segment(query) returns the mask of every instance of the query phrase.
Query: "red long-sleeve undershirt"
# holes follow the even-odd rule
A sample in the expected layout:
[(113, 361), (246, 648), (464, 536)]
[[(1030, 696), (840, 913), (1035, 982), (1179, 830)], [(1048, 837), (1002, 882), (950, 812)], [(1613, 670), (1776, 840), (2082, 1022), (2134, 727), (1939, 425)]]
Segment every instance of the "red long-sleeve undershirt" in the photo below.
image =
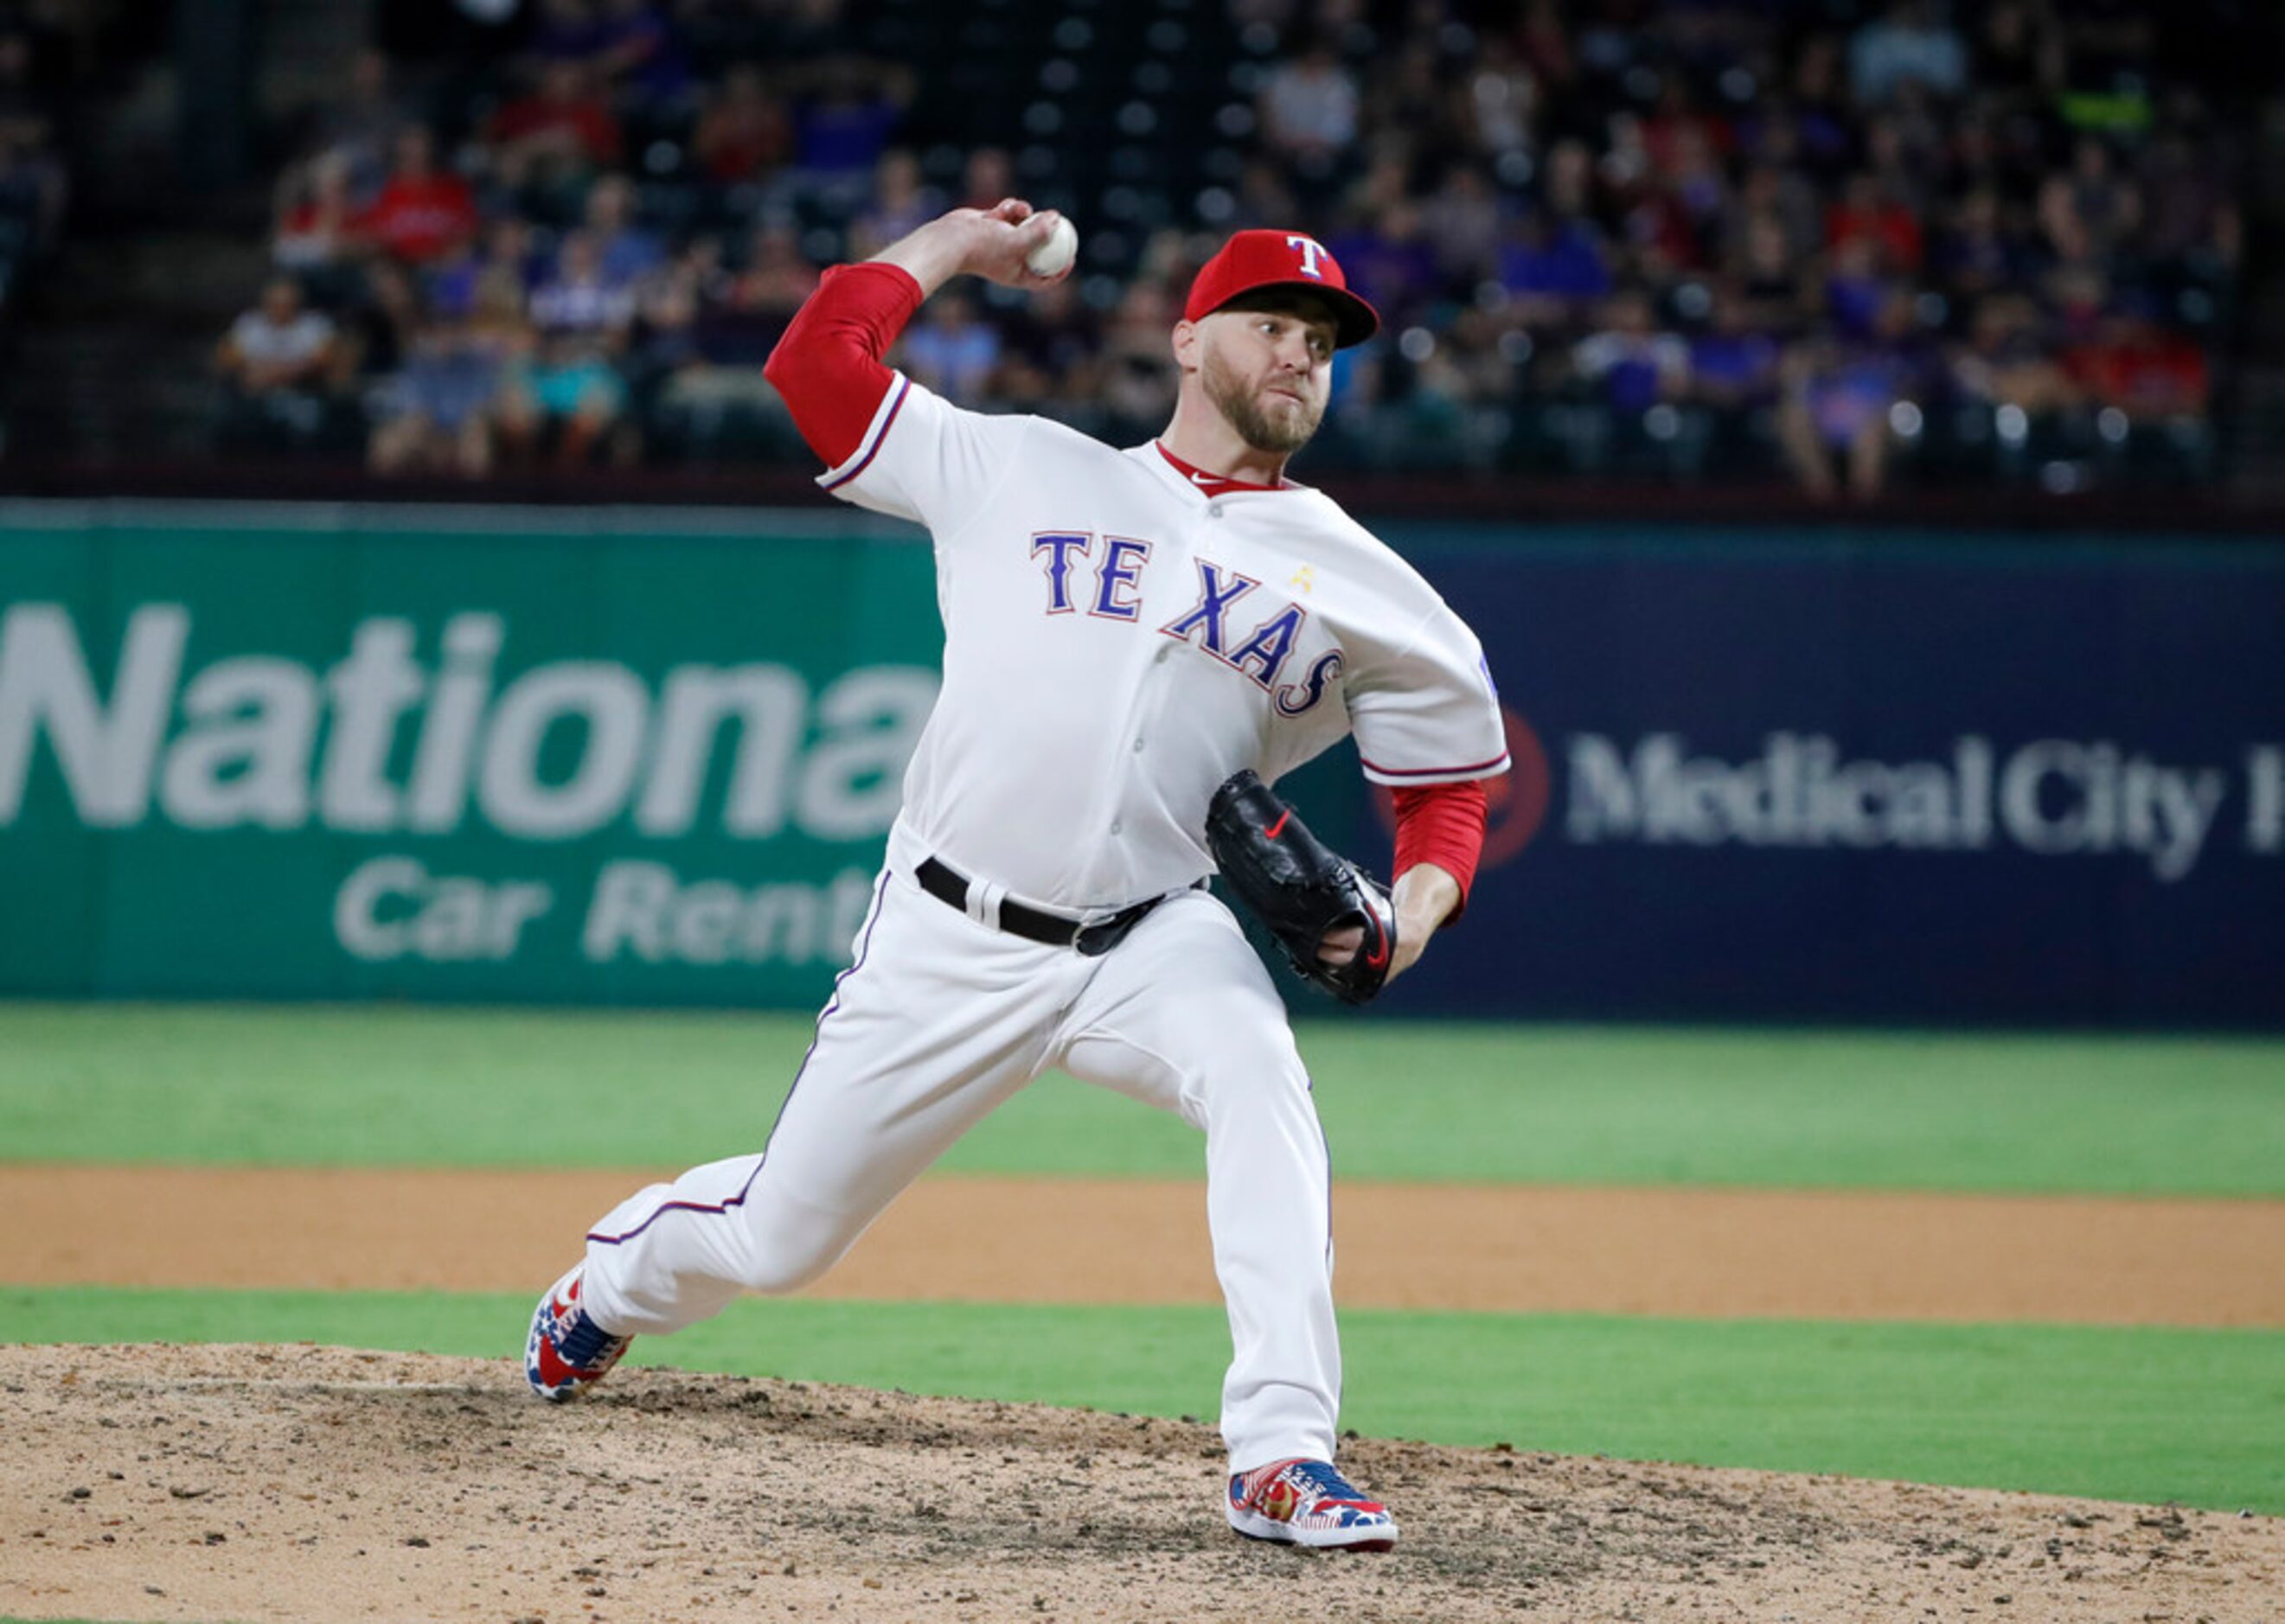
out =
[(836, 467), (856, 452), (894, 378), (883, 358), (925, 297), (918, 281), (900, 267), (876, 262), (830, 268), (797, 314), (764, 365), (764, 375), (785, 400), (799, 434), (828, 468)]
[(1482, 780), (1462, 782), (1396, 788), (1393, 791), (1397, 821), (1394, 872), (1399, 878), (1420, 862), (1431, 862), (1452, 875), (1459, 886), (1460, 898), (1443, 922), (1457, 921), (1464, 911), (1482, 849), (1488, 809), (1487, 790)]
[[(796, 316), (765, 365), (765, 375), (786, 402), (798, 431), (814, 453), (830, 468), (854, 456), (894, 379), (882, 360), (926, 296), (916, 280), (900, 267), (875, 262), (829, 269)], [(1487, 793), (1480, 781), (1400, 788), (1394, 791), (1397, 821), (1394, 872), (1400, 876), (1421, 861), (1433, 862), (1457, 880), (1462, 895), (1449, 918), (1463, 914), (1480, 855), (1488, 811)]]

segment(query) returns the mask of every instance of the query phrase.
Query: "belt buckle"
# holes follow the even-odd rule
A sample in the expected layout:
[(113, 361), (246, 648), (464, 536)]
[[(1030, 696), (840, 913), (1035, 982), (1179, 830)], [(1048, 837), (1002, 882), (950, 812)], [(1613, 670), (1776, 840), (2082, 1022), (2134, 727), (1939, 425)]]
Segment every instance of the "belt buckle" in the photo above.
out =
[(1118, 910), (1091, 914), (1080, 920), (1072, 942), (1074, 949), (1085, 957), (1098, 957), (1116, 947), (1156, 904), (1155, 899)]

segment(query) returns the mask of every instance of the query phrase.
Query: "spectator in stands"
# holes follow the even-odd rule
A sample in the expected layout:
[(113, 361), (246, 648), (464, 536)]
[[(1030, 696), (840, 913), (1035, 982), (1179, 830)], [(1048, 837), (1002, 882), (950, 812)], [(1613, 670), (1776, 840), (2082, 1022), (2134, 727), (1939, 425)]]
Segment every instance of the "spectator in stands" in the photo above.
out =
[(418, 293), (409, 274), (393, 261), (377, 258), (364, 266), (361, 294), (349, 304), (341, 319), (339, 373), (346, 380), (351, 376), (370, 381), (394, 376), (405, 364), (423, 327), (424, 315)]
[(922, 320), (902, 336), (903, 369), (920, 382), (959, 404), (974, 405), (981, 401), (985, 385), (1001, 365), (1001, 347), (998, 328), (978, 320), (972, 299), (953, 291), (930, 299), (923, 309)]
[[(1748, 224), (1764, 217), (1774, 224), (1781, 234), (1777, 263), (1797, 265), (1819, 250), (1825, 243), (1825, 210), (1816, 188), (1802, 170), (1774, 156), (1755, 160), (1726, 207), (1723, 218), (1724, 257), (1733, 271), (1748, 247), (1744, 240)], [(1773, 133), (1762, 150), (1766, 153), (1781, 154), (1794, 150), (1792, 135)]]
[(1535, 327), (1567, 327), (1614, 289), (1614, 280), (1610, 259), (1599, 231), (1591, 221), (1577, 216), (1560, 216), (1536, 211), (1519, 216), (1500, 256), (1498, 276), (1501, 286), (1513, 297), (1519, 318)]
[(708, 93), (692, 139), (692, 149), (706, 174), (715, 182), (726, 184), (762, 178), (787, 161), (793, 148), (792, 124), (781, 104), (768, 93), (761, 71), (750, 63), (732, 65), (721, 82)]
[(1741, 289), (1728, 284), (1716, 290), (1708, 327), (1689, 339), (1688, 389), (1691, 398), (1721, 413), (1742, 412), (1770, 403), (1776, 396), (1782, 351), (1776, 339), (1755, 325), (1754, 308)]
[(602, 84), (632, 107), (649, 112), (683, 106), (693, 89), (694, 78), (675, 26), (655, 0), (603, 0), (596, 33), (597, 48), (590, 60)]
[(492, 222), (487, 229), (480, 253), (473, 239), (465, 243), (451, 258), (428, 269), (426, 278), (430, 302), (439, 314), (452, 319), (467, 318), (490, 297), (495, 309), (506, 302), (521, 313), (544, 268), (534, 253), (530, 224), (515, 216), (506, 216)]
[(1974, 82), (1978, 96), (2002, 114), (2030, 111), (2042, 104), (2062, 88), (2065, 62), (2061, 33), (2046, 0), (1997, 0), (1983, 8), (1982, 27), (1974, 49)]
[(354, 58), (347, 88), (338, 98), (327, 101), (319, 109), (312, 147), (317, 160), (339, 168), (350, 198), (358, 208), (371, 203), (387, 180), (398, 135), (412, 121), (393, 90), (391, 67), (386, 54), (369, 48)]
[(876, 169), (872, 199), (851, 224), (849, 256), (852, 260), (868, 258), (943, 211), (942, 199), (925, 183), (920, 164), (909, 149), (893, 148), (883, 153)]
[(2132, 422), (2203, 419), (2208, 414), (2211, 383), (2205, 357), (2198, 346), (2177, 333), (2170, 333), (2140, 310), (2124, 309), (2104, 317), (2092, 340), (2073, 346), (2061, 356), (2062, 369), (2097, 404), (2120, 411)]
[(1965, 300), (1981, 297), (2020, 283), (2027, 268), (2023, 246), (2005, 228), (2002, 203), (1996, 189), (1981, 185), (1963, 198), (1952, 212), (1946, 231), (1937, 239), (1932, 266), (1938, 282), (1951, 298)]
[(1241, 169), (1233, 216), (1235, 227), (1264, 229), (1300, 217), (1301, 208), (1281, 166), (1267, 158), (1250, 159)]
[(1886, 192), (1878, 177), (1870, 172), (1859, 172), (1849, 177), (1841, 199), (1828, 210), (1826, 225), (1826, 247), (1838, 252), (1860, 242), (1870, 244), (1877, 252), (1877, 263), (1888, 273), (1904, 275), (1918, 271), (1923, 261), (1925, 245), (1920, 218), (1905, 203)]
[(803, 255), (797, 231), (786, 221), (766, 221), (756, 228), (750, 239), (745, 263), (731, 281), (726, 301), (739, 310), (759, 317), (773, 327), (770, 339), (772, 347), (785, 325), (816, 287), (820, 271)]
[(569, 232), (563, 239), (554, 270), (532, 290), (528, 309), (533, 323), (544, 334), (572, 335), (587, 340), (607, 354), (616, 349), (632, 321), (636, 304), (632, 279), (618, 280), (609, 274), (599, 239), (587, 231)]
[(1466, 132), (1477, 152), (1492, 156), (1527, 151), (1536, 145), (1535, 131), (1542, 107), (1538, 82), (1529, 64), (1505, 37), (1496, 34), (1486, 39), (1466, 80)]
[(1775, 211), (1763, 209), (1746, 216), (1725, 268), (1741, 299), (1751, 308), (1753, 324), (1771, 331), (1790, 331), (1804, 315), (1806, 256), (1796, 253), (1791, 235)]
[[(755, 368), (816, 276), (809, 257), (866, 258), (938, 210), (929, 177), (951, 198), (987, 206), (1011, 193), (1133, 186), (1150, 224), (1089, 238), (1089, 271), (1048, 294), (915, 325), (907, 358), (965, 400), (1083, 417), (1111, 433), (1152, 433), (1169, 381), (1162, 317), (1221, 231), (1312, 219), (1392, 322), (1385, 344), (1342, 360), (1334, 425), (1350, 435), (1418, 430), (1424, 456), (1476, 458), (1508, 408), (1563, 386), (1626, 409), (1679, 406), (1680, 443), (1751, 420), (1783, 428), (1782, 449), (1742, 435), (1714, 468), (1786, 467), (1818, 491), (1879, 490), (1936, 379), (1962, 422), (2013, 405), (2072, 435), (2084, 405), (2155, 416), (2203, 410), (2209, 367), (2196, 336), (2221, 324), (2242, 237), (2225, 114), (2201, 104), (2131, 0), (1863, 0), (1821, 7), (1675, 0), (1464, 7), (1378, 0), (1225, 0), (1180, 19), (1194, 37), (1228, 25), (1240, 48), (1227, 84), (1252, 100), (1256, 128), (1158, 179), (1128, 156), (1068, 142), (1015, 160), (996, 145), (915, 153), (893, 146), (918, 65), (867, 59), (933, 15), (925, 0), (530, 0), (524, 59), (468, 68), (498, 118), (455, 88), (440, 115), (476, 124), (499, 241), (479, 241), (475, 200), (433, 158), (397, 170), (359, 225), (390, 267), (411, 266), (436, 320), (473, 332), (479, 304), (521, 310), (532, 290), (549, 333), (581, 337), (514, 364), (506, 452), (555, 441), (577, 460), (635, 444), (627, 417), (671, 436), (693, 422), (733, 428), (708, 446), (773, 445), (781, 416)], [(277, 263), (302, 270), (310, 298), (362, 326), (379, 308), (342, 230), (341, 182), (315, 165), (280, 205)], [(373, 154), (401, 112), (376, 56), (319, 124), (322, 147)], [(380, 459), (461, 463), (458, 437), (403, 428)], [(1594, 435), (1553, 428), (1541, 450), (1595, 464)], [(705, 233), (733, 218), (758, 224), (733, 265)], [(1688, 457), (1643, 443), (1629, 465), (1688, 477)], [(930, 142), (960, 139), (961, 110), (930, 106)], [(637, 146), (660, 188), (648, 197), (621, 167)], [(687, 167), (656, 161), (690, 117)], [(8, 118), (6, 47), (0, 44), (0, 127)], [(1592, 409), (1512, 420), (1590, 422)], [(1924, 333), (1953, 333), (1939, 368)]]
[(1036, 410), (1089, 397), (1102, 338), (1099, 322), (1080, 294), (1077, 279), (1068, 279), (1032, 293), (1003, 318), (1001, 364), (991, 384), (992, 397), (1020, 409)]
[(473, 192), (465, 179), (436, 167), (434, 137), (426, 126), (412, 125), (398, 133), (391, 173), (372, 208), (358, 223), (359, 233), (381, 250), (412, 266), (424, 266), (445, 258), (476, 232), (480, 221)]
[(339, 149), (327, 149), (305, 164), (289, 168), (280, 178), (271, 242), (271, 262), (279, 269), (304, 275), (319, 274), (360, 257), (365, 246), (358, 234), (358, 208), (352, 195), (350, 161)]
[(603, 48), (603, 28), (593, 0), (539, 0), (525, 48), (532, 61), (531, 75), (537, 80), (553, 65), (569, 63), (585, 68), (597, 60)]
[(1593, 388), (1614, 412), (1637, 415), (1656, 404), (1680, 399), (1689, 391), (1691, 351), (1687, 342), (1677, 334), (1660, 329), (1650, 297), (1638, 290), (1615, 294), (1605, 307), (1601, 326), (1573, 348), (1570, 363), (1574, 375)]
[(2082, 137), (2075, 146), (2070, 170), (2051, 175), (2040, 189), (2037, 212), (2051, 248), (2060, 261), (2108, 260), (2124, 249), (2143, 222), (2141, 192), (2131, 177), (2117, 173), (2108, 145), (2094, 137)]
[(476, 328), (442, 321), (418, 334), (405, 365), (384, 394), (367, 446), (367, 466), (376, 473), (453, 472), (472, 479), (483, 477), (493, 467), (493, 420), (503, 370), (502, 357)]
[[(1905, 423), (1915, 421), (1928, 383), (1924, 356), (1913, 335), (1914, 316), (1911, 296), (1895, 290), (1884, 299), (1869, 333), (1856, 340), (1839, 340), (1819, 333), (1789, 350), (1782, 365), (1785, 388), (1777, 421), (1780, 443), (1803, 489), (1818, 499), (1829, 499), (1839, 489), (1838, 464), (1851, 494), (1864, 500), (1885, 490), (1891, 455)], [(1898, 405), (1911, 403), (1913, 414), (1899, 413)]]
[(494, 418), (501, 452), (526, 463), (543, 455), (562, 468), (587, 466), (607, 449), (623, 457), (633, 449), (624, 439), (613, 439), (626, 403), (626, 386), (599, 341), (590, 335), (568, 331), (543, 336), (531, 354), (510, 361), (506, 370)]
[(696, 239), (678, 260), (671, 275), (678, 288), (687, 287), (695, 304), (686, 332), (675, 335), (673, 366), (660, 386), (659, 401), (664, 409), (701, 428), (702, 437), (711, 439), (734, 419), (786, 420), (781, 402), (762, 375), (762, 366), (801, 300), (784, 304), (783, 296), (805, 280), (813, 286), (816, 271), (798, 258), (797, 239), (782, 227), (765, 226), (761, 231), (778, 233), (771, 239), (773, 255), (792, 255), (795, 266), (772, 271), (761, 280), (741, 288), (741, 279), (724, 268), (721, 244), (711, 237)]
[(1796, 141), (1795, 158), (1820, 184), (1831, 181), (1848, 162), (1857, 146), (1852, 134), (1857, 108), (1843, 81), (1843, 43), (1838, 35), (1821, 31), (1802, 41), (1795, 58), (1790, 97), (1791, 123)]
[(2141, 191), (2148, 204), (2140, 247), (2155, 271), (2170, 276), (2218, 282), (2236, 269), (2242, 253), (2242, 219), (2230, 189), (2230, 177), (2225, 168), (2202, 154), (2188, 131), (2179, 123), (2164, 129), (2151, 144), (2142, 163)]
[(2039, 329), (2037, 313), (2030, 300), (2018, 293), (1993, 290), (1975, 303), (1965, 339), (1954, 344), (1946, 365), (1954, 394), (1961, 400), (1987, 408), (2014, 406), (2032, 419), (2045, 418), (2076, 404), (2079, 395), (2071, 379), (2056, 360)]
[(224, 388), (222, 428), (224, 440), (275, 445), (315, 438), (323, 425), (336, 357), (335, 326), (326, 315), (307, 309), (299, 283), (281, 275), (267, 283), (256, 307), (239, 315), (217, 346), (212, 365)]
[(1439, 274), (1449, 286), (1471, 290), (1494, 274), (1503, 233), (1499, 198), (1486, 173), (1472, 162), (1457, 162), (1449, 167), (1440, 184), (1421, 207), (1423, 226), (1433, 249)]
[(1915, 82), (1943, 98), (1958, 98), (1967, 86), (1967, 57), (1964, 41), (1941, 17), (1929, 0), (1893, 0), (1882, 20), (1861, 27), (1849, 43), (1850, 82), (1858, 102), (1870, 108), (1888, 100), (1905, 82)]
[(1333, 161), (1356, 143), (1361, 100), (1357, 82), (1329, 42), (1321, 37), (1271, 71), (1261, 90), (1258, 115), (1262, 134), (1271, 149), (1313, 178), (1321, 179), (1329, 173)]
[(698, 265), (687, 258), (671, 263), (644, 279), (636, 288), (635, 314), (628, 349), (623, 364), (638, 411), (647, 416), (675, 373), (701, 361), (696, 333), (703, 286)]
[(1417, 315), (1436, 295), (1442, 283), (1434, 247), (1425, 234), (1419, 208), (1403, 199), (1400, 170), (1396, 196), (1384, 206), (1367, 205), (1359, 209), (1354, 224), (1336, 234), (1327, 245), (1351, 283), (1376, 304), (1386, 319), (1402, 322)]
[(618, 164), (624, 149), (621, 129), (606, 99), (598, 90), (588, 69), (578, 59), (549, 60), (536, 90), (501, 107), (485, 125), (484, 137), (501, 183), (529, 199), (558, 199), (583, 185), (593, 173)]
[(810, 89), (798, 104), (795, 119), (796, 184), (801, 192), (851, 213), (862, 198), (883, 153), (888, 149), (914, 92), (914, 75), (901, 67), (849, 58), (828, 60), (813, 70)]
[(1180, 381), (1166, 339), (1175, 312), (1173, 300), (1158, 286), (1144, 281), (1128, 286), (1107, 330), (1100, 378), (1100, 397), (1114, 438), (1139, 440), (1159, 431), (1171, 412)]
[(1881, 247), (1874, 238), (1859, 234), (1841, 239), (1829, 258), (1823, 286), (1823, 313), (1832, 331), (1849, 340), (1868, 339), (1899, 284), (1882, 269)]
[(1004, 146), (986, 145), (970, 150), (962, 167), (961, 187), (963, 206), (985, 208), (995, 207), (1000, 200), (1017, 192), (1013, 158)]
[(640, 195), (632, 181), (624, 175), (609, 175), (598, 179), (589, 192), (585, 208), (585, 230), (596, 247), (601, 277), (614, 285), (630, 287), (666, 263), (666, 246), (658, 234), (643, 227), (637, 219)]

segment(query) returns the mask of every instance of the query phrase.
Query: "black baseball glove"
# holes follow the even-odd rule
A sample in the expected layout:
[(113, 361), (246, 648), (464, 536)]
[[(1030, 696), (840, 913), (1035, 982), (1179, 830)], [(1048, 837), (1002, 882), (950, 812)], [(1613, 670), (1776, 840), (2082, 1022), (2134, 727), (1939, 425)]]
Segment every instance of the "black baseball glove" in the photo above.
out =
[[(1389, 890), (1355, 864), (1324, 845), (1252, 770), (1243, 770), (1223, 783), (1210, 803), (1205, 826), (1207, 843), (1226, 882), (1275, 936), (1300, 977), (1352, 1005), (1364, 1004), (1378, 992), (1385, 982), (1395, 946), (1396, 918)], [(1362, 927), (1364, 942), (1348, 963), (1332, 964), (1320, 960), (1317, 950), (1329, 932), (1350, 923)]]

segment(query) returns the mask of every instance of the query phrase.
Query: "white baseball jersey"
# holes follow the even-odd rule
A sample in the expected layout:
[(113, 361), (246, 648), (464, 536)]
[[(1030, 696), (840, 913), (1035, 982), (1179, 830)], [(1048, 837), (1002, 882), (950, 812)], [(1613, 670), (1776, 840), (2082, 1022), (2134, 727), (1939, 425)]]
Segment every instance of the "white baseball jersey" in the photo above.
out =
[[(1342, 1369), (1331, 1291), (1331, 1170), (1307, 1076), (1275, 985), (1227, 906), (1189, 885), (1212, 870), (1203, 819), (1215, 788), (1245, 766), (1272, 781), (1353, 730), (1371, 777), (1398, 786), (1482, 778), (1507, 765), (1501, 714), (1474, 636), (1417, 574), (1319, 493), (1300, 489), (1206, 493), (1154, 443), (1119, 451), (1045, 420), (972, 414), (898, 377), (854, 455), (821, 482), (844, 497), (931, 528), (946, 643), (943, 691), (915, 756), (873, 906), (764, 1152), (707, 1164), (624, 1201), (589, 1232), (583, 1288), (595, 1322), (616, 1335), (668, 1333), (718, 1312), (741, 1291), (790, 1291), (829, 1268), (900, 1189), (997, 1105), (1053, 1069), (1174, 1112), (1206, 1134), (1207, 1218), (1232, 1337), (1220, 1422), (1235, 1475), (1295, 1459), (1332, 1459)], [(993, 890), (1072, 914), (1162, 898), (1111, 951), (1093, 955), (999, 929)], [(933, 855), (971, 880), (966, 907), (948, 906), (916, 877)]]
[(855, 453), (819, 482), (839, 497), (932, 530), (946, 646), (942, 691), (908, 769), (891, 865), (930, 854), (1024, 900), (1065, 911), (1113, 908), (1188, 886), (1213, 869), (1202, 834), (1208, 801), (1229, 775), (1249, 766), (1270, 783), (1354, 731), (1368, 777), (1398, 787), (1479, 779), (1507, 769), (1504, 721), (1478, 639), (1419, 575), (1322, 493), (1301, 487), (1207, 495), (1153, 443), (1119, 451), (1040, 417), (985, 415), (960, 409), (898, 374)]

